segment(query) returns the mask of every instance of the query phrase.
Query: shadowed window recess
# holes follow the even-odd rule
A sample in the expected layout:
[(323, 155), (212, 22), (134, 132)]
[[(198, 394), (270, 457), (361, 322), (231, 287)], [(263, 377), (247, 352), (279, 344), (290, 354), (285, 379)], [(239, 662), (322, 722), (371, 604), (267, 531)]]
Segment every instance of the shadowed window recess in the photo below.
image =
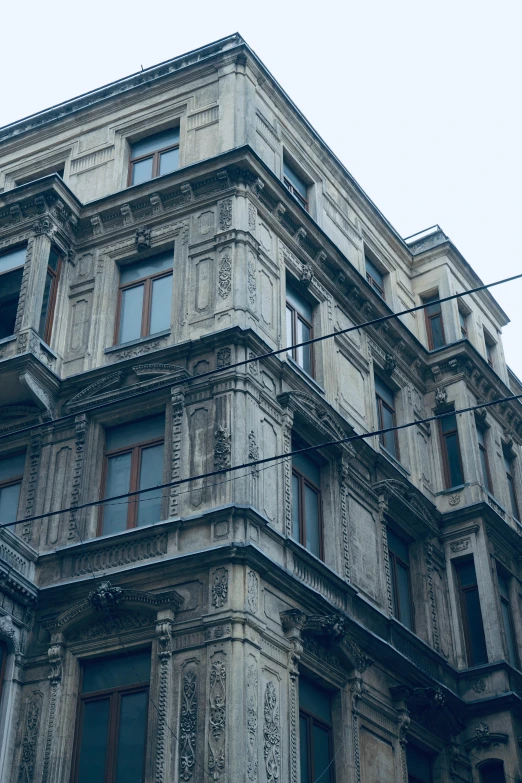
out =
[(512, 615), (510, 595), (510, 585), (511, 577), (509, 573), (497, 565), (497, 574), (500, 599), (500, 603), (504, 632), (505, 643), (507, 659), (515, 668), (519, 668), (519, 660), (515, 628)]
[(25, 453), (19, 453), (0, 460), (0, 522), (4, 524), (15, 522), (17, 518), (21, 487), (26, 457)]
[[(313, 307), (288, 280), (286, 290), (286, 339), (288, 345), (293, 345), (313, 339)], [(310, 375), (313, 376), (313, 349), (312, 345), (289, 349), (288, 353), (297, 364)]]
[(488, 452), (487, 443), (487, 428), (477, 423), (477, 434), (481, 472), (485, 489), (491, 494), (493, 494), (492, 484)]
[(438, 293), (422, 299), (423, 304), (427, 305), (424, 310), (429, 349), (432, 350), (442, 347), (446, 344), (443, 321), (440, 302), (436, 301), (440, 298)]
[(412, 597), (410, 575), (409, 545), (406, 540), (388, 526), (387, 532), (393, 605), (395, 617), (409, 629), (414, 630)]
[[(321, 470), (319, 464), (309, 456), (304, 455), (295, 455), (292, 459), (292, 537), (304, 546), (317, 557), (323, 558), (321, 491), (320, 487), (321, 479)], [(302, 444), (293, 442), (292, 447), (293, 451), (303, 447)]]
[(0, 339), (14, 334), (16, 318), (26, 255), (26, 247), (24, 246), (8, 251), (10, 252), (0, 254)]
[(334, 783), (333, 745), (331, 703), (330, 693), (302, 676), (299, 679), (299, 708), (300, 730), (299, 734), (300, 750), (301, 783)]
[(116, 324), (115, 344), (120, 344), (161, 332), (170, 328), (174, 250), (170, 250), (135, 263), (120, 266), (120, 280)]
[(52, 247), (50, 251), (48, 260), (42, 305), (39, 324), (39, 335), (48, 345), (51, 339), (58, 286), (62, 264), (62, 258), (60, 253), (56, 248)]
[(472, 558), (455, 563), (461, 612), (467, 656), (469, 666), (481, 665), (488, 662), (482, 615), (474, 562)]
[(409, 742), (406, 746), (406, 752), (408, 779), (408, 783), (432, 783), (432, 757), (428, 754), (421, 750), (416, 746)]
[(385, 274), (381, 272), (373, 261), (366, 255), (365, 259), (366, 279), (383, 300), (385, 298)]
[(461, 486), (464, 482), (464, 477), (456, 415), (447, 415), (440, 419), (439, 423), (440, 427), (441, 445), (444, 480), (446, 489), (454, 487)]
[[(396, 426), (395, 398), (395, 394), (393, 390), (382, 381), (380, 377), (376, 375), (374, 379), (375, 383), (377, 418), (377, 430), (386, 429)], [(383, 433), (379, 435), (379, 440), (382, 446), (395, 458), (399, 460), (399, 453), (397, 431)]]
[(304, 209), (308, 210), (308, 186), (301, 176), (297, 173), (293, 167), (285, 160), (283, 163), (283, 181), (285, 186), (294, 197), (301, 205)]

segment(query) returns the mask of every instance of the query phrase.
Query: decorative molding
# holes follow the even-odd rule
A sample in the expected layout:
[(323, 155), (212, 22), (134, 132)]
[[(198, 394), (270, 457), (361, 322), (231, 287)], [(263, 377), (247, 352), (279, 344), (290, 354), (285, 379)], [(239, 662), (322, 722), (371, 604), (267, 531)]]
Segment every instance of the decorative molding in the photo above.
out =
[(465, 551), (469, 548), (471, 542), (469, 538), (464, 538), (466, 539), (461, 539), (451, 542), (450, 547), (451, 551), (455, 553)]
[(88, 422), (86, 414), (82, 413), (75, 416), (75, 450), (73, 474), (71, 497), (70, 505), (72, 509), (69, 518), (67, 538), (70, 540), (80, 536), (77, 524), (79, 513), (76, 508), (80, 503), (81, 491), (83, 480), (84, 453)]
[(196, 113), (192, 114), (187, 117), (187, 128), (189, 131), (207, 125), (218, 122), (219, 118), (219, 106), (215, 106)]
[(226, 766), (226, 670), (224, 662), (219, 659), (211, 662), (209, 686), (209, 703), (208, 768), (215, 780), (222, 781)]
[[(248, 452), (247, 457), (248, 461), (255, 461), (259, 459), (259, 448), (257, 444), (255, 434), (253, 430), (248, 434)], [(253, 465), (251, 474), (256, 479), (259, 475), (259, 468)]]
[(232, 225), (232, 199), (228, 198), (221, 201), (220, 205), (219, 214), (219, 226), (221, 231), (227, 231), (231, 229)]
[(163, 783), (165, 776), (165, 764), (169, 751), (169, 746), (166, 741), (167, 719), (169, 712), (169, 697), (170, 689), (169, 685), (170, 675), (172, 619), (166, 618), (156, 622), (155, 631), (158, 655), (160, 663), (158, 695), (156, 735), (157, 739), (155, 765), (155, 777), (156, 783)]
[(224, 347), (217, 351), (216, 364), (217, 370), (231, 365), (231, 347)]
[(123, 633), (129, 631), (137, 631), (146, 630), (152, 632), (155, 621), (152, 616), (123, 611), (119, 610), (116, 616), (111, 617), (107, 616), (72, 635), (68, 638), (71, 644), (83, 643), (87, 641), (102, 639), (117, 638)]
[[(182, 440), (184, 401), (184, 392), (178, 387), (172, 387), (171, 392), (172, 437), (171, 474), (171, 481), (176, 482), (181, 478), (182, 446)], [(169, 516), (174, 517), (178, 515), (179, 509), (179, 485), (175, 485), (170, 488), (169, 497)]]
[[(25, 518), (31, 518), (35, 513), (36, 493), (37, 489), (39, 468), (42, 450), (42, 442), (43, 438), (42, 429), (40, 428), (32, 431), (28, 451), (29, 473), (27, 483), (27, 487), (25, 509)], [(32, 538), (33, 523), (29, 521), (22, 521), (22, 538), (28, 544)]]
[(196, 760), (197, 724), (197, 712), (198, 708), (197, 695), (197, 674), (193, 671), (189, 671), (183, 675), (182, 682), (180, 721), (180, 737), (179, 768), (180, 780), (187, 782), (192, 778)]
[(225, 470), (229, 468), (231, 464), (231, 437), (229, 431), (224, 426), (220, 425), (215, 432), (214, 461), (214, 470)]
[(256, 300), (257, 283), (256, 280), (256, 269), (255, 260), (253, 256), (249, 253), (247, 264), (247, 286), (249, 299), (251, 306), (255, 306)]
[[(285, 526), (284, 531), (286, 536), (290, 537), (292, 533), (292, 467), (290, 459), (285, 459), (283, 463), (284, 487), (284, 506)], [(287, 454), (291, 452), (292, 448), (292, 434), (294, 415), (292, 410), (286, 410), (283, 416), (282, 424), (283, 426), (283, 453)]]
[(123, 542), (115, 546), (105, 547), (82, 553), (72, 559), (72, 575), (77, 576), (124, 566), (143, 560), (159, 557), (167, 553), (167, 533), (151, 536), (134, 541)]
[(349, 547), (348, 524), (348, 482), (349, 468), (348, 463), (347, 454), (344, 450), (339, 463), (339, 486), (340, 496), (341, 518), (343, 546), (343, 565), (344, 577), (349, 583), (350, 579), (350, 564)]
[(257, 662), (251, 655), (247, 665), (246, 680), (247, 743), (247, 774), (248, 780), (252, 783), (256, 783), (258, 776), (258, 744), (257, 740), (258, 734), (258, 679)]
[(18, 783), (32, 783), (34, 777), (36, 754), (39, 730), (41, 719), (43, 696), (40, 690), (34, 690), (28, 698), (24, 722), (24, 728), (23, 737), (21, 745), (21, 757), (18, 778)]
[(428, 593), (430, 606), (430, 613), (432, 629), (433, 645), (436, 651), (440, 652), (440, 642), (438, 626), (437, 612), (437, 608), (435, 596), (435, 590), (433, 582), (434, 560), (434, 548), (432, 544), (428, 542), (425, 546), (425, 559), (427, 570)]
[(50, 646), (48, 650), (48, 658), (51, 669), (49, 677), (51, 689), (48, 712), (47, 729), (41, 783), (48, 783), (51, 757), (51, 751), (53, 738), (59, 687), (62, 677), (63, 658), (64, 648), (63, 644), (55, 643)]
[(268, 681), (265, 688), (264, 707), (264, 728), (263, 732), (264, 740), (264, 754), (267, 783), (278, 783), (280, 775), (280, 744), (281, 740), (280, 731), (279, 711), (276, 688), (272, 681)]
[(254, 204), (250, 200), (248, 203), (248, 222), (249, 230), (255, 237), (257, 222), (257, 210)]
[(257, 614), (258, 610), (259, 594), (259, 581), (255, 572), (251, 570), (247, 574), (247, 606), (249, 611), (253, 614)]
[(480, 722), (475, 728), (475, 736), (467, 740), (464, 744), (465, 750), (469, 752), (474, 748), (487, 748), (492, 745), (497, 746), (501, 744), (507, 744), (509, 740), (509, 735), (504, 733), (498, 733), (490, 732), (489, 725), (484, 722)]
[(228, 595), (228, 570), (222, 567), (218, 568), (214, 573), (211, 594), (212, 592), (212, 605), (216, 608), (222, 608), (227, 601)]
[(136, 249), (140, 252), (151, 248), (151, 230), (145, 227), (141, 227), (136, 230), (135, 237), (135, 243)]
[(221, 257), (219, 267), (218, 279), (219, 281), (218, 292), (222, 299), (227, 299), (231, 292), (232, 284), (232, 262), (230, 252), (228, 249)]

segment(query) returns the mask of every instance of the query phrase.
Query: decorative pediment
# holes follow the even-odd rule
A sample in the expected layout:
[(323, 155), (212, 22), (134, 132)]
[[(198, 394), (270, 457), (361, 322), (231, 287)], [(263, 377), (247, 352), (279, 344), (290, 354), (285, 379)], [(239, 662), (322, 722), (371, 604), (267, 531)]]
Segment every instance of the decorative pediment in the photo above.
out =
[(460, 733), (465, 728), (465, 724), (461, 721), (455, 710), (451, 708), (446, 695), (440, 687), (413, 687), (402, 685), (390, 686), (390, 693), (394, 702), (398, 702), (405, 706), (414, 720), (439, 737), (448, 739), (452, 736)]
[(130, 616), (134, 617), (135, 627), (153, 623), (159, 610), (167, 609), (174, 613), (178, 610), (184, 598), (174, 590), (165, 591), (160, 593), (151, 593), (114, 586), (108, 581), (98, 582), (96, 587), (87, 597), (73, 605), (56, 616), (43, 618), (41, 623), (51, 635), (63, 634), (73, 637), (82, 636), (89, 633), (88, 629), (97, 624), (106, 625), (110, 634), (116, 633), (118, 625), (128, 622)]
[(391, 513), (395, 510), (402, 519), (415, 518), (425, 526), (427, 526), (431, 532), (437, 532), (439, 527), (437, 518), (434, 512), (430, 509), (425, 501), (419, 497), (418, 491), (409, 483), (394, 479), (387, 479), (373, 484), (373, 489), (377, 496), (383, 497)]
[(118, 401), (132, 396), (139, 391), (167, 387), (173, 382), (190, 377), (188, 372), (183, 368), (175, 365), (147, 363), (131, 367), (124, 371), (117, 371), (104, 376), (88, 386), (72, 398), (66, 405), (66, 409), (71, 412), (76, 412), (90, 408), (106, 401)]
[(352, 428), (346, 429), (350, 425), (340, 423), (335, 413), (330, 409), (328, 405), (316, 399), (311, 395), (305, 392), (295, 390), (278, 395), (277, 399), (283, 408), (287, 408), (296, 413), (321, 432), (327, 439), (338, 440), (347, 437)]

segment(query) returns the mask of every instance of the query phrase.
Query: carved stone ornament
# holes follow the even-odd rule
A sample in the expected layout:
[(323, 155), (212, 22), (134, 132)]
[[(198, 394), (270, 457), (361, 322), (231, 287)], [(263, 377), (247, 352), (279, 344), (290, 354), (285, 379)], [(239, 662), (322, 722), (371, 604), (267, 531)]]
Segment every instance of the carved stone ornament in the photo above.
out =
[(274, 683), (270, 681), (266, 685), (264, 703), (264, 727), (263, 731), (264, 741), (264, 754), (267, 783), (278, 783), (280, 775), (280, 743), (281, 739), (280, 735), (279, 712), (276, 689)]
[[(256, 441), (255, 433), (251, 431), (248, 436), (248, 461), (255, 461), (259, 459), (259, 448)], [(252, 466), (252, 476), (257, 477), (259, 474), (259, 470), (257, 466)]]
[(481, 678), (474, 680), (471, 682), (471, 686), (474, 692), (479, 694), (484, 692), (486, 688), (486, 682), (484, 678)]
[(467, 550), (470, 544), (470, 538), (461, 539), (451, 542), (450, 547), (451, 551), (455, 553)]
[(43, 216), (34, 223), (32, 227), (35, 236), (46, 235), (51, 239), (56, 229), (52, 220), (47, 216)]
[(123, 597), (123, 592), (122, 588), (114, 586), (113, 587), (109, 581), (104, 581), (99, 584), (96, 589), (90, 592), (88, 598), (89, 602), (94, 609), (101, 610), (110, 609), (117, 606), (121, 601)]
[(509, 739), (509, 735), (505, 733), (491, 732), (488, 724), (482, 721), (475, 728), (475, 736), (472, 737), (464, 743), (464, 747), (468, 752), (474, 748), (487, 748), (492, 745), (496, 746), (507, 743)]
[(314, 278), (313, 269), (307, 264), (303, 263), (301, 268), (300, 277), (301, 283), (306, 287), (310, 286)]
[(258, 679), (257, 664), (254, 659), (247, 665), (246, 684), (247, 729), (247, 772), (248, 780), (254, 783), (257, 779), (258, 770), (257, 749), (258, 725)]
[(138, 251), (142, 251), (151, 248), (151, 233), (150, 229), (146, 228), (140, 228), (136, 230), (135, 239), (135, 244)]
[(218, 568), (214, 573), (212, 588), (212, 605), (217, 608), (221, 608), (226, 603), (228, 595), (228, 570), (224, 568)]
[(219, 284), (218, 289), (220, 297), (224, 299), (227, 299), (231, 292), (232, 284), (232, 263), (230, 253), (226, 251), (221, 258), (219, 268)]
[(447, 389), (444, 387), (437, 387), (435, 391), (435, 400), (437, 405), (443, 405), (447, 403)]
[(36, 753), (39, 729), (41, 719), (43, 696), (40, 691), (34, 691), (29, 698), (26, 711), (20, 764), (18, 777), (17, 779), (18, 783), (32, 783), (34, 777)]
[(461, 499), (461, 495), (459, 493), (455, 493), (451, 495), (450, 495), (448, 499), (448, 501), (451, 506), (455, 506), (460, 504)]
[(183, 676), (182, 695), (182, 701), (180, 717), (180, 744), (179, 767), (180, 779), (184, 781), (189, 781), (192, 777), (195, 765), (196, 759), (197, 719), (197, 680), (195, 672), (188, 672)]
[(231, 445), (231, 438), (230, 434), (226, 428), (221, 425), (217, 429), (215, 433), (214, 460), (214, 466), (215, 470), (224, 470), (230, 467)]
[(231, 362), (231, 347), (225, 347), (217, 350), (217, 356), (216, 367), (219, 369), (230, 366)]
[(385, 372), (389, 375), (392, 375), (396, 367), (396, 360), (392, 354), (387, 353), (386, 355), (385, 353), (384, 368)]
[(258, 610), (259, 581), (256, 573), (250, 570), (247, 575), (247, 605), (250, 612), (256, 614)]
[(219, 223), (221, 231), (227, 231), (231, 228), (232, 224), (232, 199), (225, 199), (221, 202), (220, 206)]
[(214, 779), (218, 780), (225, 771), (225, 742), (226, 720), (226, 672), (225, 665), (221, 660), (212, 661), (210, 672), (209, 707), (209, 746), (208, 767)]

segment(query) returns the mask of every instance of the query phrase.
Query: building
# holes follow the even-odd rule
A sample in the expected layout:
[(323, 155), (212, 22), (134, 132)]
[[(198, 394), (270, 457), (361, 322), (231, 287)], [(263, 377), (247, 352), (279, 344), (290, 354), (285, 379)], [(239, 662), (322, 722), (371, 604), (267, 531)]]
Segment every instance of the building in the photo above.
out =
[[(0, 129), (0, 523), (0, 637), (2, 661), (0, 779), (12, 783), (160, 783), (164, 781), (240, 783), (506, 782), (521, 779), (522, 503), (522, 406), (515, 400), (458, 415), (451, 411), (522, 393), (522, 385), (505, 364), (500, 333), (508, 319), (488, 290), (439, 304), (437, 299), (481, 285), (472, 268), (438, 226), (404, 241), (304, 118), (240, 35), (232, 36)], [(424, 303), (426, 309), (259, 360), (254, 357)], [(320, 444), (319, 448), (292, 458), (183, 483), (183, 479)], [(341, 444), (341, 439), (408, 422), (415, 426)]]

